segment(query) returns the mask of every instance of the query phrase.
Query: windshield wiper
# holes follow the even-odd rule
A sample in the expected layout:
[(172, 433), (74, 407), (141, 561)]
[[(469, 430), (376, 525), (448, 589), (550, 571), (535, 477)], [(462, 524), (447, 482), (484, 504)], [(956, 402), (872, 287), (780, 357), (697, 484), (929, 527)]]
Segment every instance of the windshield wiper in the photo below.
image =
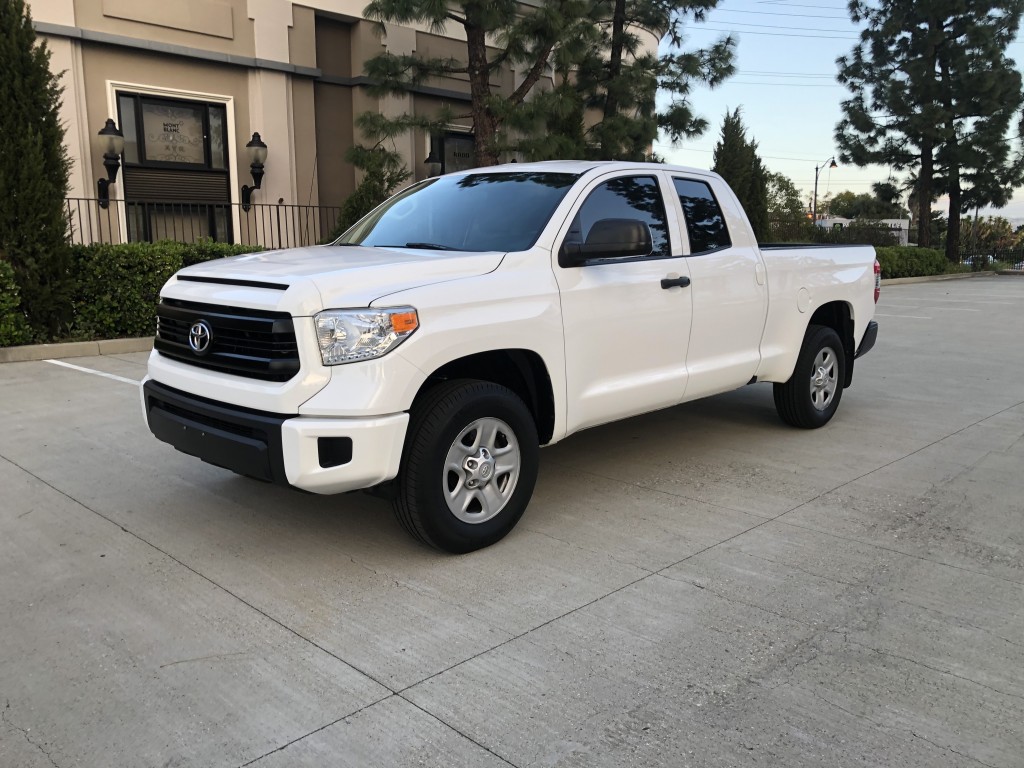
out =
[(437, 250), (443, 250), (452, 251), (457, 249), (446, 245), (427, 242), (407, 242), (403, 247), (420, 249)]

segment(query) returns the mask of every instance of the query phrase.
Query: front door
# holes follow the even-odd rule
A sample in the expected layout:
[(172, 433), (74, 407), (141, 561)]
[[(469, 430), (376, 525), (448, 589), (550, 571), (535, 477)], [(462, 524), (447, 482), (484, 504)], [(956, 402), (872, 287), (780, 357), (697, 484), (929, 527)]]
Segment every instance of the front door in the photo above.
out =
[(662, 286), (662, 282), (689, 276), (675, 215), (665, 204), (668, 180), (659, 173), (635, 173), (601, 177), (589, 185), (575, 207), (558, 243), (570, 240), (584, 243), (593, 224), (603, 219), (638, 219), (647, 223), (653, 236), (653, 251), (645, 257), (596, 259), (581, 266), (559, 267), (556, 251), (554, 268), (561, 295), (565, 347), (567, 402), (567, 428), (571, 431), (675, 404), (682, 400), (687, 381), (686, 358), (691, 318), (690, 289), (681, 285)]

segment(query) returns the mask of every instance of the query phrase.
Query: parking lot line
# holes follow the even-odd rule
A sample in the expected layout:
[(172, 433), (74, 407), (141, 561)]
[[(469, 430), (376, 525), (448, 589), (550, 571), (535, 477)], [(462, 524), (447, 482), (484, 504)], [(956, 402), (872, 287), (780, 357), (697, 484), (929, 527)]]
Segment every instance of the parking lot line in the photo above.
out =
[(890, 314), (885, 314), (876, 312), (875, 317), (907, 318), (916, 319), (920, 319), (931, 320), (931, 317), (910, 315)]
[(141, 381), (128, 378), (84, 367), (71, 364), (63, 361), (52, 359), (47, 359), (44, 362), (86, 373), (95, 375), (136, 386), (140, 385)]

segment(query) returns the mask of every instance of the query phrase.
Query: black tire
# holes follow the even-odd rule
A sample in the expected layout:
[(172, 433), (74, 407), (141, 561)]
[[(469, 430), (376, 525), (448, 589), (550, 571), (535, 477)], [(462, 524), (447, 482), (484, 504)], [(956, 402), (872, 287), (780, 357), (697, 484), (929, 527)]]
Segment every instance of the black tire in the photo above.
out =
[(810, 325), (807, 330), (793, 374), (787, 382), (774, 384), (774, 399), (777, 411), (781, 419), (788, 424), (799, 428), (812, 429), (821, 427), (828, 423), (836, 412), (843, 393), (846, 360), (844, 348), (840, 337), (832, 328), (818, 325)]
[[(521, 518), (533, 493), (538, 471), (539, 442), (533, 417), (523, 402), (513, 391), (494, 383), (474, 380), (453, 380), (434, 387), (414, 403), (392, 504), (399, 522), (416, 540), (451, 553), (467, 553), (490, 545), (505, 537)], [(460, 458), (459, 470), (444, 469), (452, 456)], [(481, 457), (480, 448), (491, 444), (493, 449)], [(506, 470), (518, 457), (516, 472)], [(474, 458), (476, 462), (472, 471), (466, 466)], [(490, 442), (484, 435), (495, 435)], [(490, 471), (482, 468), (490, 462)]]

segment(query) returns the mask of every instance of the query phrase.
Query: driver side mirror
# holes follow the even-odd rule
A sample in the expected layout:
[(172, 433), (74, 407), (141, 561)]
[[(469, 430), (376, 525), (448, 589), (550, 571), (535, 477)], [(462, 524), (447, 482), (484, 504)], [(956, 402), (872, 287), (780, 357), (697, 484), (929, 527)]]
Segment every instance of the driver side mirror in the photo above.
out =
[(594, 259), (624, 258), (650, 255), (653, 249), (653, 241), (649, 226), (645, 222), (635, 219), (608, 218), (599, 220), (593, 224), (584, 243), (564, 242), (559, 251), (559, 265), (563, 267), (576, 267)]

